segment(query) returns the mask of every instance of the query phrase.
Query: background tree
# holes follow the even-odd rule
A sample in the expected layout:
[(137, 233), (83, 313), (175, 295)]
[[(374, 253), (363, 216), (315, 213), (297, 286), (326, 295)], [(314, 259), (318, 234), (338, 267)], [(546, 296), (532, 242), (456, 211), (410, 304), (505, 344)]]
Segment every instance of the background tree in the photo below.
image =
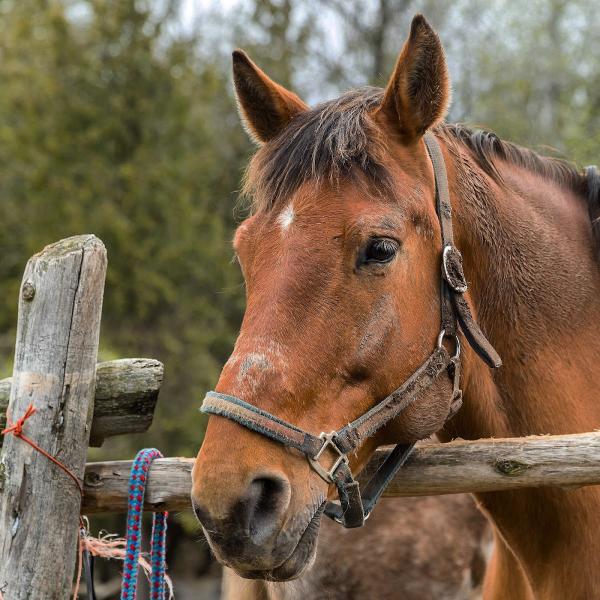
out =
[(212, 385), (232, 342), (241, 309), (240, 278), (231, 265), (232, 194), (240, 177), (239, 145), (247, 152), (247, 145), (230, 116), (228, 77), (207, 61), (196, 60), (194, 39), (169, 39), (162, 30), (174, 15), (173, 6), (157, 20), (150, 3), (93, 1), (82, 5), (88, 10), (77, 19), (68, 18), (70, 5), (29, 0), (3, 6), (0, 71), (0, 187), (2, 214), (0, 279), (3, 285), (1, 321), (6, 359), (12, 343), (18, 285), (26, 257), (53, 240), (91, 230), (107, 244), (110, 263), (106, 289), (101, 356), (151, 354), (167, 363), (167, 375), (159, 416), (161, 426), (152, 435), (172, 452), (187, 452), (200, 441), (198, 406), (203, 390)]

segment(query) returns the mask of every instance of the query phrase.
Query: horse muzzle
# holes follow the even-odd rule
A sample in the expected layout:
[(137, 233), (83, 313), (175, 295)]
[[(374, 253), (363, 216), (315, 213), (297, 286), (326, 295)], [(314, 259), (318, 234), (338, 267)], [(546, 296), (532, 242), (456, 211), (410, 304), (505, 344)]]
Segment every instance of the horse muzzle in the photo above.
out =
[(279, 486), (267, 481), (253, 481), (244, 498), (235, 504), (227, 518), (214, 519), (203, 506), (193, 499), (194, 511), (203, 528), (207, 540), (219, 562), (231, 568), (241, 577), (274, 581), (284, 581), (296, 578), (311, 564), (315, 557), (319, 525), (325, 506), (324, 502), (315, 508), (308, 508), (290, 519), (279, 513), (282, 505), (277, 497), (281, 492)]
[[(244, 455), (249, 460), (249, 453), (237, 452), (230, 452), (216, 464), (212, 459), (216, 453), (205, 454), (201, 451), (193, 472), (192, 504), (195, 514), (203, 528), (207, 541), (219, 561), (235, 570), (242, 577), (279, 581), (293, 578), (299, 575), (314, 556), (319, 525), (325, 505), (325, 490), (306, 462), (298, 459), (300, 470), (287, 473), (279, 468), (257, 468), (250, 464), (242, 464)], [(311, 485), (293, 486), (292, 481), (306, 481), (306, 473), (310, 474)], [(228, 435), (215, 437), (221, 445), (224, 438), (231, 439)], [(260, 460), (259, 452), (255, 451), (251, 458)], [(244, 444), (238, 435), (237, 441), (240, 447)], [(231, 425), (224, 421), (225, 428)]]

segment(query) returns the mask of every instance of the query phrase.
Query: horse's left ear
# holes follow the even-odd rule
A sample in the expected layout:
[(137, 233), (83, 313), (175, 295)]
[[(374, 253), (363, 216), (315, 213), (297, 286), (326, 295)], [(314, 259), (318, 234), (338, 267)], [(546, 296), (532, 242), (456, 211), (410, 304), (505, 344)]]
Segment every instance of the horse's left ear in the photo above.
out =
[(260, 144), (268, 141), (279, 134), (287, 125), (293, 117), (307, 110), (308, 106), (297, 96), (272, 80), (256, 65), (250, 59), (244, 52), (239, 49), (233, 52), (233, 76), (239, 111), (244, 125), (253, 140)]
[(397, 61), (394, 72), (386, 88), (382, 104), (378, 111), (387, 117), (390, 123), (397, 127), (403, 142), (409, 144), (418, 140), (426, 131), (444, 118), (450, 101), (450, 81), (444, 51), (438, 36), (423, 16), (419, 14), (413, 18), (409, 38), (405, 43)]

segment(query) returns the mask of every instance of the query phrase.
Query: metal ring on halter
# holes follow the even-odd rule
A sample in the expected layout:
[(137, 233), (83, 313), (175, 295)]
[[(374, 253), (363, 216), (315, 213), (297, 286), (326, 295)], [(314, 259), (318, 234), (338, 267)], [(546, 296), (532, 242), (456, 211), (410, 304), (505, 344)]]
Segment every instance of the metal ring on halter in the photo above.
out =
[(446, 330), (443, 328), (438, 336), (437, 343), (437, 347), (440, 348), (442, 347), (444, 338), (446, 337), (450, 337), (454, 338), (455, 348), (455, 352), (451, 359), (459, 359), (461, 351), (461, 347), (460, 340), (457, 334), (449, 336), (446, 335)]
[[(460, 293), (465, 293), (468, 288), (462, 266), (462, 256), (459, 250), (452, 244), (444, 246), (442, 253), (442, 265), (444, 278), (453, 291)], [(452, 260), (453, 271), (450, 264)]]

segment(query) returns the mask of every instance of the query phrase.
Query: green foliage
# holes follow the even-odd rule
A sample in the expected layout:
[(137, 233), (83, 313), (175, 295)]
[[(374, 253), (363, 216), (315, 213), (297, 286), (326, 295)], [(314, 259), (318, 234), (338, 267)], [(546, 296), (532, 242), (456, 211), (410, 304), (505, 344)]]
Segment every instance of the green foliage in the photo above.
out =
[(196, 413), (204, 390), (213, 385), (232, 344), (240, 316), (243, 292), (237, 271), (231, 264), (232, 193), (240, 176), (240, 157), (247, 153), (248, 145), (229, 116), (234, 111), (227, 77), (206, 61), (199, 65), (194, 53), (194, 39), (166, 39), (148, 3), (128, 1), (108, 2), (97, 0), (86, 3), (87, 17), (79, 22), (68, 18), (67, 4), (24, 0), (4, 5), (0, 26), (0, 156), (1, 248), (0, 279), (3, 283), (0, 316), (4, 358), (8, 356), (14, 333), (17, 291), (25, 260), (46, 244), (77, 233), (94, 232), (107, 245), (109, 261), (103, 316), (101, 354), (144, 355), (164, 360), (167, 374), (155, 436), (170, 452), (189, 452), (200, 440), (200, 416)]

